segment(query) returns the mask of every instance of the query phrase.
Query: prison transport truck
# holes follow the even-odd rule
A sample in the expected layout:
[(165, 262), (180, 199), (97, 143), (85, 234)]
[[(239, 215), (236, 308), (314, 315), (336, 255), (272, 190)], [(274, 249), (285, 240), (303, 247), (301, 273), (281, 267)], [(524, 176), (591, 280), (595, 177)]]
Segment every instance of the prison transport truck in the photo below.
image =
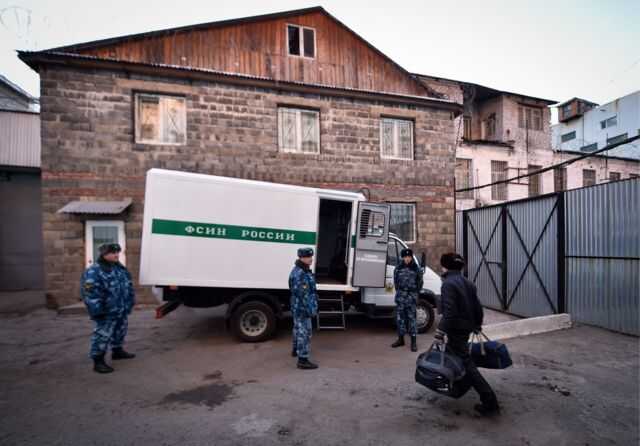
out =
[[(146, 181), (140, 274), (140, 284), (154, 286), (154, 294), (164, 303), (156, 310), (159, 318), (183, 304), (192, 307), (211, 307), (227, 304), (226, 319), (228, 325), (241, 340), (250, 342), (265, 341), (275, 333), (278, 322), (289, 309), (288, 279), (299, 247), (313, 247), (316, 253), (312, 267), (316, 275), (319, 305), (317, 320), (318, 328), (345, 328), (345, 312), (361, 312), (373, 318), (390, 318), (394, 313), (393, 272), (405, 243), (389, 231), (390, 205), (367, 202), (361, 193), (305, 187), (157, 169), (152, 169), (147, 172)], [(440, 288), (440, 277), (425, 266), (425, 287), (420, 293), (417, 312), (418, 330), (427, 331), (433, 323), (435, 300)]]

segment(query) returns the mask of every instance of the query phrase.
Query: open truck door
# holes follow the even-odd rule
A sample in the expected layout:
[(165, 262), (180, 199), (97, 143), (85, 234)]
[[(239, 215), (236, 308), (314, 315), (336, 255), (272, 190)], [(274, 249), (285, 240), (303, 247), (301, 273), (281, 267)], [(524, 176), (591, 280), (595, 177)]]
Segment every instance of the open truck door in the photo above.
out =
[(389, 235), (389, 227), (390, 205), (360, 202), (358, 212), (357, 228), (355, 250), (355, 260), (353, 274), (353, 286), (360, 287), (381, 288), (385, 286), (385, 282), (387, 254), (387, 246)]

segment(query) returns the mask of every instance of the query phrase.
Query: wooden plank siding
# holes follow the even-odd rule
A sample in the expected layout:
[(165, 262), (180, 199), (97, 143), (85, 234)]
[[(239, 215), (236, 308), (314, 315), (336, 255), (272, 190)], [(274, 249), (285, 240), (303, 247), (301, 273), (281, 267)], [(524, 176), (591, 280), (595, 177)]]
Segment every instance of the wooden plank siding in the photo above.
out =
[[(133, 39), (76, 51), (79, 54), (137, 62), (156, 63), (216, 70), (232, 73), (258, 76), (280, 81), (290, 81), (409, 95), (427, 96), (427, 92), (418, 82), (387, 58), (381, 55), (329, 15), (320, 11), (296, 16), (223, 26), (206, 29), (180, 30), (172, 34)], [(287, 55), (286, 24), (292, 24), (315, 28), (316, 32), (316, 59), (309, 59)]]

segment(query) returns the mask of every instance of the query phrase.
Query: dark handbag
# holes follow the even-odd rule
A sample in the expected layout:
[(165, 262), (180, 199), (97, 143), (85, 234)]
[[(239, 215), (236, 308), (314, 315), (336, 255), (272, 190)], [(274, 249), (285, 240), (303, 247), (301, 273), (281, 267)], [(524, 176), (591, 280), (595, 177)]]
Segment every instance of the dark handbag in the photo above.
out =
[(484, 333), (480, 332), (479, 334), (473, 334), (469, 346), (470, 356), (476, 367), (491, 369), (505, 369), (511, 366), (513, 363), (506, 345), (499, 342), (490, 340)]
[(415, 380), (420, 384), (436, 392), (456, 399), (466, 394), (471, 386), (470, 378), (466, 375), (463, 361), (455, 355), (437, 348), (433, 343), (429, 350), (419, 355), (416, 365)]

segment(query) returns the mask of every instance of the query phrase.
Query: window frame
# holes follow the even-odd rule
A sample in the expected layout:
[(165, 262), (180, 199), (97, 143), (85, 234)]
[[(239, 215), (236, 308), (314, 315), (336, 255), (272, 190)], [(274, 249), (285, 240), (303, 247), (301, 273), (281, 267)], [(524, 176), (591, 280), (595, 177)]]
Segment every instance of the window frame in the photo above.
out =
[[(290, 23), (285, 23), (285, 34), (286, 40), (287, 56), (293, 57), (297, 57), (310, 60), (315, 60), (317, 57), (317, 33), (316, 28), (307, 26)], [(300, 54), (294, 54), (290, 53), (289, 40), (289, 27), (294, 27), (298, 28), (299, 32), (299, 44)], [(305, 56), (304, 53), (304, 31), (305, 29), (313, 31), (314, 53), (313, 57)]]
[[(468, 164), (468, 171), (467, 186), (464, 187), (474, 187), (473, 174), (473, 159), (469, 158), (460, 158), (456, 157), (455, 162), (456, 168), (456, 172), (459, 162), (464, 162)], [(458, 193), (457, 198), (460, 199), (474, 199), (472, 190), (464, 192)], [(458, 189), (462, 187), (459, 185), (456, 177), (456, 188)]]
[[(156, 92), (142, 91), (134, 91), (134, 142), (139, 145), (170, 146), (183, 146), (187, 145), (188, 136), (187, 133), (187, 108), (186, 97), (181, 95)], [(141, 134), (139, 130), (139, 126), (142, 122), (140, 114), (139, 99), (142, 97), (154, 97), (159, 99), (159, 121), (158, 126), (160, 135), (164, 135), (164, 123), (162, 102), (163, 98), (168, 98), (180, 100), (184, 107), (184, 137), (182, 142), (165, 142), (161, 140), (156, 140), (142, 139)]]
[(620, 181), (622, 178), (621, 172), (613, 171), (609, 171), (609, 182)]
[[(404, 118), (389, 116), (381, 116), (379, 128), (380, 148), (380, 159), (390, 160), (415, 161), (415, 120), (408, 118)], [(409, 158), (401, 157), (395, 155), (398, 153), (400, 145), (399, 128), (399, 122), (407, 122), (411, 124), (411, 130), (410, 134), (411, 138), (411, 151), (410, 149), (411, 157)], [(383, 129), (385, 121), (393, 122), (393, 134), (394, 156), (386, 156), (383, 149), (384, 133)]]
[[(411, 212), (412, 222), (412, 226), (413, 232), (411, 240), (401, 239), (408, 245), (417, 243), (418, 234), (417, 233), (417, 204), (418, 203), (414, 202), (389, 201), (386, 203), (390, 205), (389, 222), (389, 232), (391, 232), (393, 205), (401, 205), (410, 206), (412, 210)], [(397, 234), (396, 235), (401, 238), (401, 235)]]
[[(567, 169), (562, 167), (553, 169), (554, 175), (554, 192), (558, 192), (562, 191), (567, 190)], [(559, 189), (558, 187), (558, 183), (561, 183)]]
[(464, 115), (462, 124), (463, 126), (463, 140), (472, 140), (472, 116), (468, 115)]
[[(282, 104), (277, 106), (277, 121), (278, 143), (278, 151), (284, 153), (291, 153), (307, 155), (317, 155), (321, 153), (320, 114), (320, 110), (306, 107), (302, 107)], [(317, 149), (315, 152), (303, 151), (302, 148), (303, 139), (302, 130), (302, 112), (307, 113), (313, 113), (317, 116), (316, 123), (317, 145)], [(285, 110), (291, 110), (296, 112), (296, 148), (294, 149), (284, 147), (284, 138), (282, 133), (281, 116), (281, 111)]]
[[(544, 116), (543, 109), (538, 107), (527, 105), (520, 104), (518, 107), (518, 128), (536, 131), (544, 131), (544, 124), (543, 120)], [(539, 126), (534, 125), (539, 118)], [(529, 116), (532, 119), (528, 119)]]
[[(617, 126), (617, 115), (614, 115), (601, 121), (600, 122), (601, 130), (604, 129)], [(613, 123), (610, 122), (614, 121), (613, 122)]]
[[(543, 188), (542, 185), (542, 174), (538, 174), (534, 175), (529, 175), (528, 178), (529, 183), (528, 184), (528, 197), (534, 197), (542, 195)], [(527, 170), (528, 175), (532, 172), (542, 169), (542, 166), (538, 165), (528, 165)], [(535, 183), (537, 190), (532, 190)]]
[(575, 130), (572, 130), (572, 131), (560, 135), (561, 141), (561, 143), (564, 143), (576, 139), (577, 134)]
[(624, 140), (628, 139), (628, 132), (624, 132), (626, 133), (619, 134), (619, 135), (608, 138), (607, 138), (606, 142), (607, 146), (609, 145), (618, 143)]
[(597, 150), (598, 148), (598, 143), (596, 142), (594, 143), (588, 144), (581, 147), (580, 150), (580, 151), (587, 152), (592, 152)]
[[(509, 171), (508, 161), (498, 160), (491, 160), (491, 182), (502, 181), (508, 179), (508, 169)], [(508, 183), (502, 183), (504, 184), (491, 185), (491, 199), (494, 201), (507, 201), (509, 196), (508, 191)], [(504, 167), (503, 171), (501, 172), (494, 171), (494, 163), (501, 163)], [(501, 178), (496, 178), (500, 173), (505, 177)], [(500, 194), (501, 190), (503, 190), (505, 194)], [(504, 196), (504, 198), (500, 197)]]
[(120, 254), (120, 262), (124, 265), (126, 265), (126, 243), (125, 222), (122, 220), (85, 220), (85, 266), (87, 267), (93, 264), (94, 253), (93, 246), (93, 228), (96, 226), (115, 226), (118, 230), (118, 243), (121, 247), (122, 251)]
[[(597, 184), (597, 173), (595, 169), (582, 169), (582, 186), (585, 187), (589, 187)], [(586, 174), (588, 172), (593, 172), (593, 184), (585, 184)]]

